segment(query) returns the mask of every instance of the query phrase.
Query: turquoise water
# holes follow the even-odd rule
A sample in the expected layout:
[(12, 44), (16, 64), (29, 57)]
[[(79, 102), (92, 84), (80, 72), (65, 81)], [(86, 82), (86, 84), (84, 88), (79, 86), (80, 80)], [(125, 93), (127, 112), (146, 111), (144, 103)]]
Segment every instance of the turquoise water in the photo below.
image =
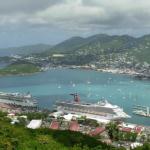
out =
[(129, 76), (123, 75), (118, 75), (107, 73), (102, 73), (94, 71), (84, 70), (57, 69), (52, 69), (46, 72), (43, 72), (32, 75), (22, 76), (16, 76), (0, 77), (0, 91), (11, 92), (20, 92), (25, 93), (29, 91), (31, 92), (33, 96), (37, 97), (40, 107), (52, 108), (56, 100), (68, 100), (73, 98), (68, 94), (76, 92), (79, 93), (82, 100), (89, 102), (96, 102), (103, 97), (107, 99), (114, 104), (116, 104), (123, 108), (130, 115), (133, 117), (127, 121), (140, 124), (150, 125), (150, 118), (141, 117), (132, 115), (132, 108), (134, 104), (139, 104), (146, 106), (150, 106), (150, 81), (143, 81), (137, 80)]

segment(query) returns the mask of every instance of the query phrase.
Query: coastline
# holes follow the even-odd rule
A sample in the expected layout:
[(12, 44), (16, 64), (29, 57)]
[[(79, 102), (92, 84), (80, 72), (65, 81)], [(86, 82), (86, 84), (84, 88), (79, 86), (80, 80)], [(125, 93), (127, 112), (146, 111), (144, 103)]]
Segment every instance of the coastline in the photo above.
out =
[(97, 69), (97, 71), (106, 72), (116, 74), (125, 74), (133, 76), (136, 75), (141, 75), (141, 74), (133, 70), (127, 69), (116, 69), (106, 68), (104, 69)]
[[(147, 76), (145, 75), (142, 73), (140, 73), (134, 70), (126, 68), (126, 69), (111, 68), (98, 68), (90, 66), (84, 65), (86, 66), (71, 66), (67, 68), (72, 69), (81, 69), (88, 70), (92, 70), (100, 72), (103, 72), (115, 74), (120, 74), (129, 75), (135, 77), (141, 76), (142, 77)], [(149, 77), (149, 76), (146, 77), (150, 78)]]
[(131, 76), (136, 78), (140, 80), (149, 80), (150, 79), (150, 75), (146, 75), (143, 73), (136, 72), (135, 70), (127, 69), (97, 69), (97, 71), (106, 72), (114, 74), (122, 74)]
[(47, 71), (51, 69), (61, 68), (76, 69), (91, 70), (99, 72), (103, 72), (115, 74), (122, 74), (127, 75), (140, 79), (150, 79), (150, 75), (145, 75), (144, 73), (140, 73), (132, 69), (124, 68), (126, 69), (110, 68), (97, 68), (96, 66), (88, 65), (77, 65), (79, 66), (75, 65), (53, 65), (55, 66), (43, 67), (39, 70), (40, 71), (30, 73), (26, 73), (10, 74), (0, 74), (0, 77), (9, 76), (23, 76), (36, 74), (38, 73)]
[(3, 75), (5, 74), (0, 74), (0, 77), (4, 77), (15, 76), (24, 76), (36, 74), (41, 72), (43, 71), (37, 71), (39, 72), (28, 73), (24, 73), (12, 74), (7, 74)]

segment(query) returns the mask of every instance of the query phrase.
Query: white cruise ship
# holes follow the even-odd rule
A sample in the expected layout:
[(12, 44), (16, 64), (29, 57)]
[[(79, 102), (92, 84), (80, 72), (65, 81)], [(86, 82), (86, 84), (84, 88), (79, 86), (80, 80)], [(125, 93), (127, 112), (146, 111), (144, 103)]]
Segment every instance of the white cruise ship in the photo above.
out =
[(104, 100), (99, 102), (95, 104), (89, 103), (80, 103), (80, 100), (78, 95), (76, 94), (71, 94), (74, 96), (74, 100), (73, 102), (69, 102), (65, 101), (56, 102), (56, 107), (57, 111), (61, 112), (66, 113), (76, 114), (82, 116), (86, 116), (88, 118), (94, 119), (101, 122), (101, 121), (108, 120), (106, 121), (115, 120), (126, 118), (130, 118), (130, 116), (125, 113), (122, 108), (118, 107), (120, 106), (110, 104), (107, 100)]
[(31, 94), (26, 94), (14, 93), (10, 93), (0, 92), (0, 103), (3, 103), (12, 105), (16, 105), (26, 107), (37, 107), (37, 101), (33, 98)]

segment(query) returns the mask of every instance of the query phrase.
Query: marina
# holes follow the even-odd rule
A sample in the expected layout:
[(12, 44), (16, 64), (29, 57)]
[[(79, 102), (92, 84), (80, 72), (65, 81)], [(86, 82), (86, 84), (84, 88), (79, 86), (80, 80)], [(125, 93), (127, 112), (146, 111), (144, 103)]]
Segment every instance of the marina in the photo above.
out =
[(31, 94), (27, 93), (28, 94), (14, 93), (10, 93), (0, 92), (0, 103), (4, 103), (9, 104), (18, 105), (28, 107), (37, 107), (37, 101), (33, 98)]
[(110, 104), (107, 100), (103, 100), (99, 101), (96, 103), (89, 103), (81, 102), (78, 94), (74, 93), (76, 94), (70, 94), (74, 96), (74, 100), (72, 101), (62, 101), (56, 102), (56, 108), (57, 112), (55, 113), (62, 115), (60, 114), (65, 114), (72, 116), (70, 115), (81, 116), (86, 116), (86, 118), (97, 120), (99, 122), (107, 123), (111, 121), (112, 120), (121, 120), (126, 118), (130, 118), (130, 116), (126, 114), (123, 110), (123, 108), (118, 107), (120, 106)]
[(133, 107), (133, 114), (146, 117), (150, 117), (150, 107), (146, 106), (136, 105)]
[[(140, 81), (135, 79), (130, 76), (107, 73), (103, 73), (89, 70), (83, 70), (77, 69), (75, 70), (63, 68), (63, 69), (56, 68), (50, 70), (32, 75), (18, 76), (14, 76), (0, 77), (0, 91), (14, 93), (18, 92), (21, 93), (26, 93), (28, 90), (35, 97), (40, 107), (45, 108), (52, 109), (56, 101), (67, 100), (71, 99), (70, 93), (76, 93), (76, 92), (80, 94), (80, 98), (86, 103), (91, 103), (93, 104), (103, 98), (109, 100), (109, 103), (115, 104), (122, 108), (126, 113), (133, 118), (127, 118), (127, 122), (130, 122), (135, 124), (148, 125), (150, 124), (150, 117), (143, 117), (136, 115), (132, 113), (134, 104), (149, 106), (150, 92), (150, 81), (146, 80), (144, 81)], [(88, 84), (87, 81), (91, 82), (91, 84)], [(73, 83), (77, 86), (72, 86)]]
[(25, 94), (19, 93), (14, 93), (0, 92), (0, 110), (5, 112), (14, 113), (31, 112), (33, 112), (37, 110), (38, 108), (38, 104), (36, 99), (29, 93)]

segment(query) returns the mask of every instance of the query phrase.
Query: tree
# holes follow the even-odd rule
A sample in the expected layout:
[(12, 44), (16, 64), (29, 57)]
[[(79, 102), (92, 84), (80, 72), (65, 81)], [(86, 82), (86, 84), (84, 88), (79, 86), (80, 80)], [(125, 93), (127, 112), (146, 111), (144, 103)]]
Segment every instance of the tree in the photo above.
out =
[(114, 139), (112, 140), (118, 139), (118, 132), (119, 130), (117, 124), (113, 122), (110, 122), (107, 126), (106, 128), (108, 129), (108, 133), (110, 137), (110, 139)]

